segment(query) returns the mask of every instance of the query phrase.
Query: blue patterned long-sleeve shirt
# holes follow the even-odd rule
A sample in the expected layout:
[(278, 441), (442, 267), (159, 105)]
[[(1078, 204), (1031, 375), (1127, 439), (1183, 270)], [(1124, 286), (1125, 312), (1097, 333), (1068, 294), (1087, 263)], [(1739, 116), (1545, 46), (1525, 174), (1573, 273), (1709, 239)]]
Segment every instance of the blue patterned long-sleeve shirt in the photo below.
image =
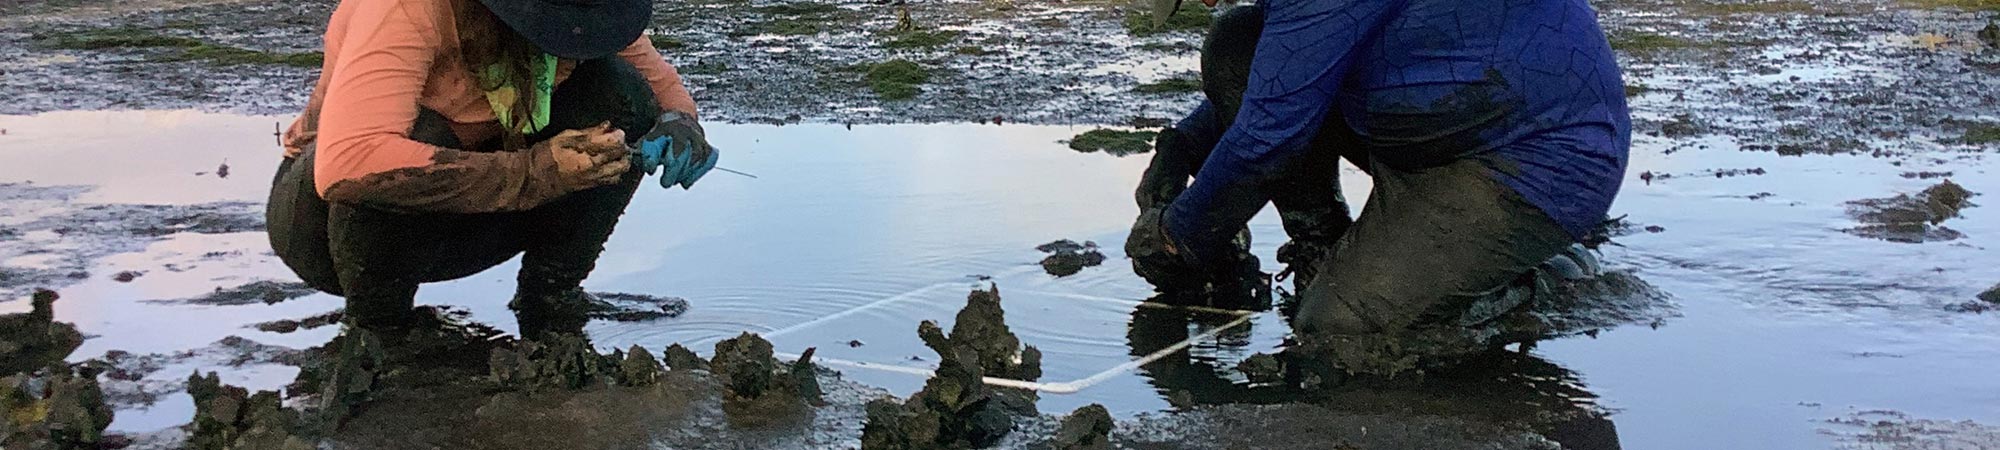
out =
[(1587, 0), (1266, 0), (1265, 25), (1251, 66), (1250, 81), (1236, 120), (1224, 131), (1211, 124), (1212, 106), (1205, 104), (1177, 128), (1199, 143), (1216, 145), (1189, 189), (1170, 206), (1167, 228), (1197, 254), (1217, 254), (1232, 230), (1248, 221), (1271, 197), (1263, 183), (1304, 151), (1323, 120), (1334, 110), (1356, 134), (1372, 160), (1394, 169), (1415, 170), (1469, 157), (1483, 161), (1494, 178), (1540, 208), (1571, 234), (1581, 236), (1602, 221), (1620, 186), (1630, 142), (1630, 122), (1620, 73), (1609, 45)]

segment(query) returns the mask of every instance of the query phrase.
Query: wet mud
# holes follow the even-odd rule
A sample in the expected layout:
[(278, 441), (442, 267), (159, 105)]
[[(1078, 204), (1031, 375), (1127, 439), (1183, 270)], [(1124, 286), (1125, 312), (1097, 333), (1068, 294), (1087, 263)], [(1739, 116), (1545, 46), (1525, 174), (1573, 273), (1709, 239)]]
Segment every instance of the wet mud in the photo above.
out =
[(103, 374), (99, 379), (106, 403), (118, 409), (144, 408), (152, 406), (167, 396), (187, 392), (189, 387), (183, 374), (190, 368), (206, 367), (239, 370), (258, 365), (299, 366), (307, 361), (307, 353), (295, 349), (265, 344), (240, 337), (230, 336), (203, 347), (171, 353), (141, 355), (113, 349), (100, 356), (79, 363)]
[(1970, 201), (1976, 194), (1947, 179), (1940, 183), (1915, 194), (1901, 194), (1894, 197), (1853, 201), (1848, 203), (1848, 214), (1862, 225), (1844, 230), (1850, 234), (1894, 242), (1915, 243), (1949, 241), (1964, 237), (1963, 233), (1943, 225), (1945, 221), (1959, 217), (1961, 209), (1978, 206)]
[[(1333, 387), (1355, 380), (1417, 376), (1444, 369), (1513, 344), (1529, 345), (1539, 341), (1598, 332), (1622, 326), (1641, 324), (1656, 326), (1679, 313), (1669, 296), (1627, 270), (1605, 270), (1592, 250), (1574, 245), (1565, 255), (1554, 258), (1495, 297), (1475, 302), (1467, 316), (1448, 326), (1414, 328), (1393, 333), (1335, 336), (1301, 341), (1281, 354), (1288, 381), (1309, 389)], [(1468, 322), (1484, 305), (1523, 305), (1494, 314), (1490, 321)], [(1268, 378), (1265, 362), (1251, 372)]]
[[(30, 183), (0, 183), (0, 217), (8, 218), (4, 233), (0, 233), (0, 299), (22, 298), (33, 288), (59, 289), (93, 277), (88, 267), (92, 261), (114, 254), (142, 251), (148, 245), (176, 233), (216, 234), (260, 231), (264, 230), (263, 205), (244, 202), (225, 202), (187, 205), (89, 204), (78, 200), (93, 189), (85, 186), (43, 186)], [(126, 278), (128, 274), (122, 272), (105, 275), (111, 278)], [(34, 259), (35, 265), (12, 263), (23, 259)]]
[[(886, 4), (867, 1), (742, 3), (734, 0), (656, 2), (653, 41), (685, 76), (707, 120), (746, 123), (873, 123), (906, 122), (1126, 123), (1136, 117), (1166, 117), (1192, 100), (1194, 93), (1137, 93), (1135, 87), (1162, 77), (1154, 62), (1174, 58), (1174, 75), (1193, 69), (1192, 56), (1208, 14), (1197, 6), (1179, 14), (1169, 30), (1126, 29), (1141, 22), (1143, 8), (1117, 3), (961, 2)], [(30, 14), (0, 20), (0, 72), (0, 115), (69, 109), (199, 109), (266, 114), (295, 114), (304, 103), (317, 69), (319, 35), (336, 1), (270, 2), (216, 1), (154, 1), (121, 8), (39, 6)], [(907, 61), (929, 74), (921, 79), (872, 77), (867, 67), (892, 59)], [(94, 49), (58, 43), (114, 32), (145, 39), (102, 41)]]
[(1835, 440), (1834, 450), (1983, 450), (2000, 446), (2000, 429), (1969, 421), (1957, 421), (1917, 418), (1903, 412), (1883, 410), (1857, 411), (1842, 417), (1827, 419), (1821, 433)]
[(338, 310), (298, 319), (285, 319), (263, 322), (251, 326), (260, 331), (283, 334), (295, 332), (301, 330), (309, 330), (327, 326), (339, 324), (344, 317), (344, 310)]
[(287, 282), (264, 280), (230, 288), (217, 287), (213, 292), (196, 297), (176, 301), (185, 304), (220, 306), (235, 306), (255, 304), (274, 304), (316, 293), (319, 291), (302, 282)]
[(1047, 274), (1058, 277), (1064, 277), (1076, 274), (1085, 268), (1100, 266), (1106, 259), (1095, 242), (1087, 241), (1081, 244), (1067, 239), (1036, 246), (1036, 250), (1050, 254), (1039, 263)]
[(591, 294), (597, 301), (591, 305), (589, 315), (591, 319), (627, 322), (635, 322), (678, 317), (689, 309), (689, 304), (686, 299), (675, 297), (665, 297), (640, 294), (599, 292)]

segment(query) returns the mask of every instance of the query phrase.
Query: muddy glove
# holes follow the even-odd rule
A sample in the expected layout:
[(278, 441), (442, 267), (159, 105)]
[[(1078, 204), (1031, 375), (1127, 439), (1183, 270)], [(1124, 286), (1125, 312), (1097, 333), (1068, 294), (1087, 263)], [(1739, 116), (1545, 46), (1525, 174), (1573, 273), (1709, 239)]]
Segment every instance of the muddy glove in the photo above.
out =
[(533, 151), (546, 152), (554, 163), (555, 177), (559, 192), (565, 193), (617, 183), (630, 168), (630, 161), (626, 157), (623, 132), (605, 123), (589, 129), (562, 131), (556, 136), (534, 147)]
[(661, 115), (650, 132), (640, 138), (636, 150), (638, 163), (648, 174), (660, 174), (659, 184), (664, 188), (680, 185), (684, 190), (688, 188), (716, 166), (719, 155), (709, 144), (701, 126), (693, 117), (674, 111), (670, 111)]
[(1127, 239), (1125, 249), (1127, 255), (1132, 261), (1135, 272), (1162, 292), (1189, 291), (1200, 291), (1205, 289), (1206, 279), (1203, 272), (1191, 259), (1184, 256), (1166, 227), (1164, 218), (1165, 208), (1148, 208), (1140, 215)]

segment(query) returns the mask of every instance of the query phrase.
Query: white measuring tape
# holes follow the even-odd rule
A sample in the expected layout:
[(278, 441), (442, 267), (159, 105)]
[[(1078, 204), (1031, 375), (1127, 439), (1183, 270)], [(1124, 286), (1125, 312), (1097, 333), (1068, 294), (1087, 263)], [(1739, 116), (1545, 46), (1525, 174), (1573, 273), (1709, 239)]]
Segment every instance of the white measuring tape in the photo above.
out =
[[(1053, 394), (1073, 394), (1174, 354), (1202, 341), (1211, 339), (1221, 333), (1249, 323), (1259, 312), (1194, 306), (1178, 306), (1080, 294), (1026, 291), (1030, 294), (1073, 298), (1083, 300), (1117, 303), (1135, 307), (1148, 307), (1174, 309), (1237, 316), (1232, 321), (1146, 355), (1083, 378), (1064, 382), (1048, 383), (990, 377), (983, 377), (983, 383), (994, 386), (1021, 389)], [(954, 283), (940, 283), (886, 298), (852, 309), (770, 332), (765, 337), (775, 337), (890, 304), (918, 298), (932, 290), (961, 285)], [(934, 371), (926, 368), (815, 357), (814, 362), (819, 364), (926, 377), (934, 376)], [(777, 357), (795, 360), (802, 355), (778, 352)]]

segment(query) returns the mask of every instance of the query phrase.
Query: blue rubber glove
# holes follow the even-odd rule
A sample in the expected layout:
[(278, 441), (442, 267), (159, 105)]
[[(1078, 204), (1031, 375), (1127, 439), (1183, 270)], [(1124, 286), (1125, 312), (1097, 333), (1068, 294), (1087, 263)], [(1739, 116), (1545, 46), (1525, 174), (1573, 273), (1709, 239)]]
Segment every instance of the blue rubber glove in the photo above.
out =
[(677, 112), (670, 111), (660, 116), (652, 130), (640, 138), (636, 151), (637, 162), (647, 174), (660, 174), (659, 184), (664, 188), (678, 185), (686, 190), (717, 165), (719, 153), (707, 143), (703, 129), (694, 118)]

